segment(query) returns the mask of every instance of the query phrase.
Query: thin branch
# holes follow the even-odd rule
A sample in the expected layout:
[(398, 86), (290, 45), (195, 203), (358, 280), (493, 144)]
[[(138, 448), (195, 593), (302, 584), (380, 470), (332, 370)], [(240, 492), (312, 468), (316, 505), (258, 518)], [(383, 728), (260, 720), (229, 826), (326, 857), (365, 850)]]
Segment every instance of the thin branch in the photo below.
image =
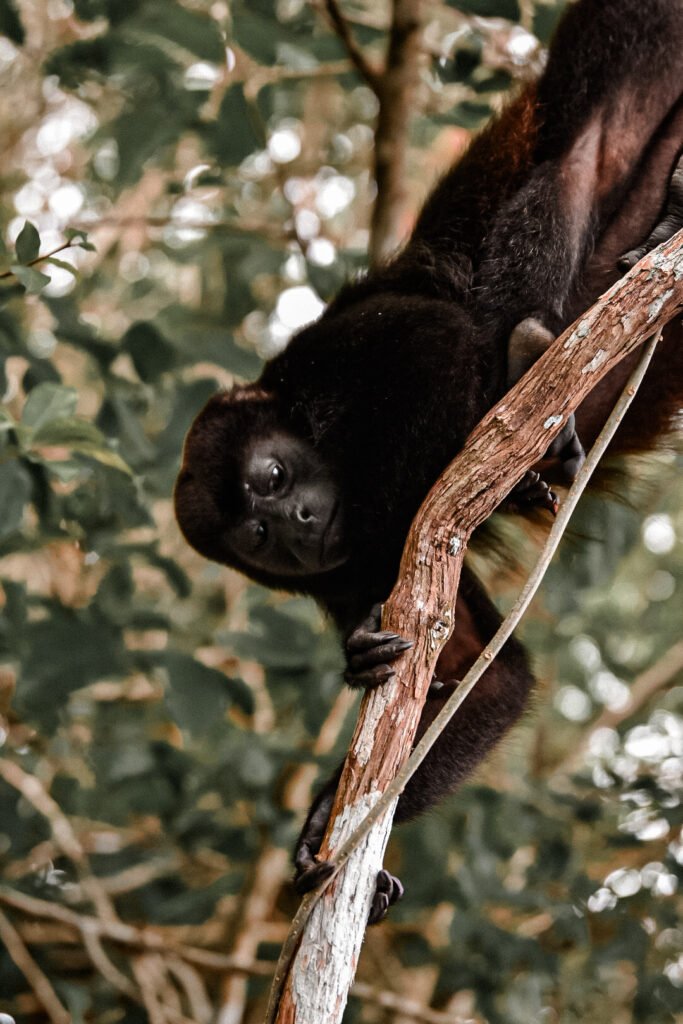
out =
[[(473, 530), (491, 513), (528, 468), (538, 461), (567, 418), (611, 369), (677, 314), (683, 306), (683, 231), (657, 249), (614, 285), (589, 311), (567, 330), (509, 393), (484, 417), (461, 451), (429, 493), (412, 525), (404, 550), (397, 584), (384, 610), (382, 628), (417, 638), (410, 657), (404, 656), (401, 675), (364, 697), (359, 721), (336, 796), (321, 856), (326, 859), (354, 832), (408, 756), (436, 662), (452, 630), (452, 612), (466, 547)], [(292, 942), (283, 953), (271, 994), (268, 1021), (293, 1022), (308, 1016), (321, 1023), (338, 1021), (359, 953), (376, 873), (381, 865), (396, 799), (328, 887), (307, 923), (299, 955), (288, 971)], [(312, 898), (308, 896), (294, 922), (299, 925)]]
[(337, 0), (323, 0), (323, 3), (315, 3), (316, 7), (324, 9), (329, 20), (335, 32), (344, 46), (353, 65), (369, 87), (374, 91), (378, 92), (381, 70), (373, 65), (367, 58), (363, 50), (357, 42), (348, 22), (342, 13)]
[(379, 110), (375, 132), (375, 177), (377, 193), (372, 215), (369, 245), (369, 259), (372, 264), (380, 262), (396, 249), (401, 240), (400, 216), (405, 200), (405, 166), (413, 96), (418, 80), (421, 51), (420, 36), (422, 0), (393, 0), (393, 13), (385, 70), (378, 83)]
[[(23, 265), (28, 267), (32, 267), (46, 260), (48, 260), (59, 253), (69, 248), (80, 247), (80, 242), (70, 241), (62, 244), (47, 253), (38, 256)], [(0, 273), (0, 280), (16, 276), (12, 269)]]
[(431, 1009), (411, 1000), (390, 992), (377, 989), (367, 984), (356, 982), (352, 988), (351, 993), (355, 997), (379, 1007), (398, 1013), (402, 1016), (423, 1024), (467, 1024), (461, 1016), (456, 1017), (449, 1013)]
[(195, 1024), (206, 1024), (214, 1018), (213, 1009), (203, 981), (198, 971), (192, 966), (177, 957), (166, 957), (166, 965), (169, 972), (176, 978), (185, 994)]
[(0, 909), (0, 936), (10, 957), (29, 983), (35, 995), (53, 1024), (69, 1024), (71, 1017), (59, 999), (48, 979), (31, 955), (20, 936), (7, 916)]
[(261, 976), (267, 976), (273, 973), (273, 966), (270, 962), (248, 960), (244, 958), (218, 953), (174, 941), (167, 931), (156, 931), (148, 927), (142, 928), (120, 921), (104, 921), (88, 915), (81, 915), (59, 904), (36, 898), (0, 885), (0, 902), (19, 910), (33, 918), (46, 918), (57, 921), (72, 928), (82, 936), (87, 932), (128, 947), (177, 955), (185, 961), (208, 970), (241, 972)]
[(23, 796), (32, 807), (46, 818), (50, 825), (54, 839), (61, 850), (76, 866), (79, 870), (83, 890), (103, 920), (112, 921), (117, 919), (116, 910), (108, 895), (99, 881), (91, 872), (87, 856), (69, 821), (58, 805), (45, 789), (37, 777), (26, 772), (16, 763), (6, 758), (0, 758), (0, 776)]
[[(169, 928), (159, 933), (148, 927), (139, 927), (121, 922), (108, 924), (90, 916), (80, 915), (59, 904), (32, 897), (18, 891), (0, 887), (0, 901), (24, 914), (32, 920), (21, 929), (30, 944), (58, 944), (76, 940), (87, 933), (125, 946), (163, 955), (167, 970), (177, 978), (186, 994), (195, 1024), (203, 1024), (214, 1016), (199, 969), (209, 972), (230, 972), (259, 977), (271, 977), (274, 971), (273, 962), (223, 954), (177, 943), (169, 935)], [(461, 1024), (458, 1018), (404, 999), (394, 993), (356, 982), (350, 993), (363, 1001), (397, 1011), (425, 1024)], [(116, 990), (121, 986), (109, 976), (109, 968), (101, 970), (101, 965), (91, 956), (92, 963)], [(141, 995), (134, 986), (127, 994), (140, 1003)], [(55, 925), (45, 925), (45, 919), (57, 921)], [(49, 932), (50, 928), (65, 929), (61, 932)]]

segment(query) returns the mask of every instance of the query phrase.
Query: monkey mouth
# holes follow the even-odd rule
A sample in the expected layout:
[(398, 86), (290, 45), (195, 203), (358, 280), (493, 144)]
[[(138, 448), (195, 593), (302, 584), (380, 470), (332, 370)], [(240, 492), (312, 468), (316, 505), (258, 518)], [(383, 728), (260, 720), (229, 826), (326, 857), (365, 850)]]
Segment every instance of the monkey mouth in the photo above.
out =
[(338, 499), (334, 505), (322, 534), (320, 542), (319, 555), (320, 562), (323, 567), (328, 566), (329, 562), (334, 560), (338, 565), (340, 557), (345, 554), (342, 550), (342, 543), (343, 537), (340, 530), (335, 530), (342, 518), (341, 511), (341, 503)]

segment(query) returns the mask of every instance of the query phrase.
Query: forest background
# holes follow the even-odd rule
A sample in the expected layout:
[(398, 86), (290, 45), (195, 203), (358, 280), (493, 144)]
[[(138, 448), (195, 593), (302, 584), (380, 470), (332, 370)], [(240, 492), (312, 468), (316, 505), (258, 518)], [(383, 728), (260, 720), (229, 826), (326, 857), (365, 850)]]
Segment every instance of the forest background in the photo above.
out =
[[(342, 688), (339, 640), (311, 602), (264, 591), (189, 551), (174, 524), (170, 499), (185, 430), (215, 388), (248, 378), (366, 262), (374, 194), (373, 167), (377, 96), (324, 4), (294, 0), (19, 0), (0, 0), (0, 221), (0, 872), (0, 1010), (22, 1023), (260, 1022), (275, 958), (295, 907), (289, 853), (316, 782), (341, 758), (356, 714), (354, 697)], [(614, 501), (586, 498), (522, 630), (541, 684), (535, 707), (482, 772), (439, 810), (395, 832), (386, 863), (406, 884), (406, 897), (381, 927), (369, 931), (345, 1022), (531, 1024), (661, 1024), (683, 1015), (683, 933), (676, 899), (681, 878), (683, 491), (680, 455), (669, 451), (631, 462)], [(424, 28), (395, 234), (405, 236), (428, 189), (517, 83), (536, 73), (563, 4), (546, 0), (435, 1), (424, 4)], [(364, 60), (382, 61), (391, 17), (390, 4), (358, 0), (341, 8)], [(479, 548), (476, 565), (506, 608), (535, 549), (522, 524), (509, 516), (498, 527), (520, 551), (520, 572), (504, 571)]]

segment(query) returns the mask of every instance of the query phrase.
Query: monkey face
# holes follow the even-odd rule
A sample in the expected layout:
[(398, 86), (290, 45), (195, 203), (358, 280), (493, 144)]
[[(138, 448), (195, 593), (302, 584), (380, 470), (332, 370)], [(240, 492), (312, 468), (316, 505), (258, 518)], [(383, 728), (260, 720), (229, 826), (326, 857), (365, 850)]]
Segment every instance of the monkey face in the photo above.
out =
[(195, 422), (187, 438), (183, 465), (174, 494), (177, 520), (188, 542), (207, 558), (243, 569), (285, 578), (317, 575), (342, 565), (348, 556), (344, 527), (345, 519), (339, 488), (323, 459), (310, 443), (276, 426), (251, 436), (249, 430), (236, 439), (226, 416), (226, 395), (220, 402), (213, 399)]

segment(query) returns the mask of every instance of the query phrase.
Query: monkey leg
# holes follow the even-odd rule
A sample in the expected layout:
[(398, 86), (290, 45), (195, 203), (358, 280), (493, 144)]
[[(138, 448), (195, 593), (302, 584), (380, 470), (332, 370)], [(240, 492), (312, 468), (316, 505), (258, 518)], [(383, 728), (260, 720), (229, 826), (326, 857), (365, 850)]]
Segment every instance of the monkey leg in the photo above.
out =
[(642, 245), (624, 254), (618, 261), (619, 268), (624, 271), (631, 269), (637, 262), (658, 245), (672, 237), (679, 230), (683, 227), (683, 156), (681, 156), (670, 180), (665, 207), (662, 218)]

